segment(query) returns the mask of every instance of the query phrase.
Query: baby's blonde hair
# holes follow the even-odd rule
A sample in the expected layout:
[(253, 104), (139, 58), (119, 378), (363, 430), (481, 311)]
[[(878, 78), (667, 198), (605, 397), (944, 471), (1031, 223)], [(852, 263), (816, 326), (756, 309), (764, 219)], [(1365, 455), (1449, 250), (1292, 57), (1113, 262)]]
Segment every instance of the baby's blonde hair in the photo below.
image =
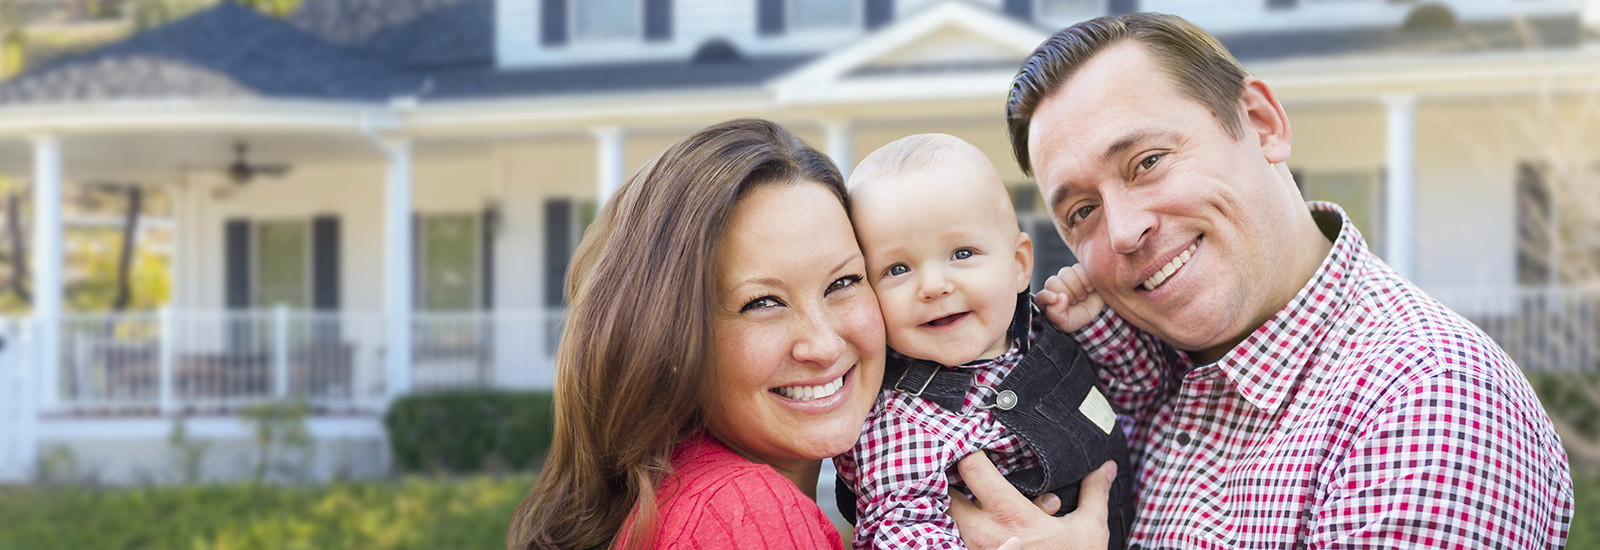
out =
[[(970, 143), (953, 135), (938, 133), (927, 133), (906, 136), (883, 146), (865, 157), (850, 174), (846, 186), (851, 196), (878, 181), (934, 169), (941, 164), (962, 162), (985, 168), (993, 177), (971, 183), (977, 185), (990, 185), (994, 187), (991, 191), (996, 198), (994, 205), (999, 215), (1016, 225), (1015, 211), (1009, 193), (993, 164), (982, 151)], [(856, 215), (853, 207), (850, 214)]]

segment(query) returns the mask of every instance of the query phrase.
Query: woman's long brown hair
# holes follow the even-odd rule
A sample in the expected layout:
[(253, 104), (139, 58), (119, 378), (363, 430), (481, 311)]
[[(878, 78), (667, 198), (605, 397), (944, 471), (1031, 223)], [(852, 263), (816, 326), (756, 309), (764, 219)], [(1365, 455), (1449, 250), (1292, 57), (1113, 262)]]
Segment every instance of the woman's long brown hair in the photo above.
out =
[(764, 120), (735, 120), (714, 125), (682, 139), (661, 151), (617, 190), (585, 233), (567, 273), (568, 314), (556, 358), (554, 439), (539, 477), (516, 511), (508, 533), (508, 548), (646, 548), (652, 544), (657, 511), (656, 488), (668, 471), (672, 447), (701, 427), (697, 413), (706, 372), (715, 249), (739, 198), (760, 184), (809, 181), (824, 185), (846, 202), (841, 174), (826, 157), (778, 125)]

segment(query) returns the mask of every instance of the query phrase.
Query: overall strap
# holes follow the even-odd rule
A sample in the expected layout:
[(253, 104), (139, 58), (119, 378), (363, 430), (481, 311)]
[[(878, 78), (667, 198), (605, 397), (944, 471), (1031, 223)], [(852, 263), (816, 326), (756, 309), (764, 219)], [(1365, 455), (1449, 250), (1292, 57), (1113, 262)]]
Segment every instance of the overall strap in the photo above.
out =
[(969, 370), (946, 368), (932, 361), (914, 359), (901, 357), (887, 362), (882, 387), (932, 402), (954, 413), (960, 413), (964, 404), (965, 396), (973, 381), (973, 375)]

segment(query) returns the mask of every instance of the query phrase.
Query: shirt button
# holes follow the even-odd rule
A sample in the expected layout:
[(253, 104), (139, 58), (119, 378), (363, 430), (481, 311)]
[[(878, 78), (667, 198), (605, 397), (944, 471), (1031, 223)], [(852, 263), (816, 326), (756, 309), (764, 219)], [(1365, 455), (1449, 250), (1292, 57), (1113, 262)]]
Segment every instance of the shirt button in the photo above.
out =
[(1191, 441), (1191, 436), (1186, 432), (1180, 432), (1176, 437), (1176, 443), (1180, 446), (1187, 446)]
[(1142, 546), (1138, 543), (1134, 543), (1127, 548), (1130, 550), (1142, 550)]

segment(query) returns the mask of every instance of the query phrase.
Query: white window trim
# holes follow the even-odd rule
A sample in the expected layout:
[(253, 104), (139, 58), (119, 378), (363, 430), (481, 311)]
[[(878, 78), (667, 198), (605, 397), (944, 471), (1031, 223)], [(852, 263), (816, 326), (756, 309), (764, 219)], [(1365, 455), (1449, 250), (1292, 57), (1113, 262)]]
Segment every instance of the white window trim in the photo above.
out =
[(481, 212), (464, 211), (456, 212), (441, 211), (441, 212), (418, 213), (419, 220), (417, 231), (418, 246), (415, 251), (420, 268), (415, 275), (418, 295), (414, 309), (425, 312), (442, 311), (431, 309), (427, 303), (429, 293), (427, 271), (428, 262), (427, 245), (428, 220), (432, 218), (447, 217), (468, 217), (473, 220), (478, 231), (471, 240), (476, 264), (472, 269), (477, 272), (477, 280), (472, 283), (473, 293), (470, 306), (465, 312), (483, 311), (484, 307), (483, 260), (484, 249), (482, 235), (484, 219)]
[(865, 27), (864, 14), (866, 5), (862, 2), (850, 2), (852, 9), (848, 10), (850, 14), (850, 20), (843, 24), (803, 27), (794, 24), (797, 19), (795, 10), (801, 0), (789, 0), (784, 2), (784, 33), (796, 33), (804, 35), (818, 35), (860, 31)]
[(610, 44), (632, 44), (641, 41), (645, 34), (645, 0), (630, 0), (633, 4), (633, 13), (635, 17), (635, 31), (632, 36), (622, 37), (588, 38), (583, 36), (580, 32), (578, 9), (585, 0), (572, 0), (568, 3), (567, 16), (567, 23), (569, 43), (580, 43), (588, 46)]
[(250, 243), (251, 259), (250, 272), (250, 307), (254, 309), (264, 309), (273, 306), (260, 303), (262, 252), (260, 234), (263, 227), (269, 224), (297, 224), (304, 227), (306, 239), (304, 249), (304, 271), (302, 279), (306, 291), (305, 302), (302, 306), (306, 310), (315, 309), (314, 271), (315, 267), (314, 240), (312, 222), (311, 218), (292, 217), (251, 220)]
[(1053, 23), (1059, 23), (1063, 25), (1075, 23), (1081, 20), (1107, 14), (1109, 10), (1109, 0), (1094, 0), (1095, 6), (1088, 10), (1073, 14), (1062, 16), (1047, 14), (1044, 7), (1045, 0), (1037, 0), (1032, 4), (1034, 21)]

